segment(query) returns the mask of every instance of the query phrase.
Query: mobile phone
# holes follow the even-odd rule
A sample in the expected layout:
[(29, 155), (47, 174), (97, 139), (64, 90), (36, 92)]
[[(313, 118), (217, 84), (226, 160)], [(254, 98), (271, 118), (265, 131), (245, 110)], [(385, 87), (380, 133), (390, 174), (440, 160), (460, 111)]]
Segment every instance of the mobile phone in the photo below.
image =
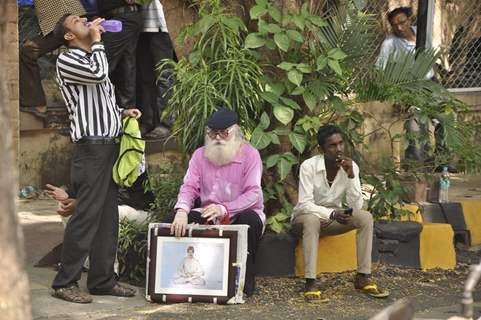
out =
[(352, 216), (353, 210), (353, 208), (348, 208), (344, 210), (344, 214), (346, 214)]

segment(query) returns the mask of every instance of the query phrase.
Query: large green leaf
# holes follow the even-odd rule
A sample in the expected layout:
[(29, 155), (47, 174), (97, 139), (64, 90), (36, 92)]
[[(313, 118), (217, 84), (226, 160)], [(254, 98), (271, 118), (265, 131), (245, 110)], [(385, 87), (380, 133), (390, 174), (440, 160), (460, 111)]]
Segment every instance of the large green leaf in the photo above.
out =
[(293, 163), (283, 157), (281, 157), (278, 162), (277, 165), (278, 173), (281, 181), (284, 180), (291, 171), (293, 164)]
[(269, 14), (276, 22), (280, 23), (282, 19), (282, 14), (280, 10), (275, 7), (271, 7), (269, 11)]
[(266, 26), (266, 30), (270, 33), (274, 33), (275, 34), (280, 32), (283, 30), (278, 26), (280, 25), (274, 24), (269, 24)]
[(263, 47), (266, 41), (264, 37), (263, 37), (258, 33), (251, 33), (246, 37), (245, 42), (245, 47), (248, 48), (254, 49), (255, 48)]
[(282, 157), (286, 159), (293, 164), (297, 164), (298, 163), (298, 159), (290, 152), (287, 152), (283, 154)]
[(298, 15), (296, 15), (292, 17), (292, 20), (296, 26), (298, 28), (302, 31), (304, 31), (305, 25), (305, 20), (302, 16)]
[(317, 71), (319, 71), (323, 69), (327, 66), (328, 60), (327, 56), (321, 55), (317, 58), (316, 63), (317, 67)]
[(267, 147), (271, 142), (270, 135), (262, 130), (259, 126), (253, 132), (251, 138), (251, 143), (256, 149), (261, 150)]
[(329, 24), (325, 21), (320, 17), (318, 16), (314, 16), (312, 15), (308, 17), (308, 20), (313, 24), (319, 27), (323, 27)]
[(328, 65), (333, 71), (339, 75), (342, 75), (342, 70), (340, 65), (338, 61), (336, 60), (328, 59)]
[(277, 104), (279, 99), (277, 92), (263, 92), (260, 94), (263, 99), (271, 104)]
[(289, 47), (289, 38), (286, 33), (276, 33), (274, 36), (274, 40), (276, 44), (282, 51), (287, 52)]
[(284, 93), (285, 89), (284, 85), (282, 83), (276, 82), (278, 83), (268, 82), (266, 85), (265, 90), (268, 92), (270, 92), (277, 96), (280, 96)]
[(327, 55), (330, 59), (339, 60), (345, 59), (348, 56), (339, 48), (332, 48), (334, 49), (329, 50), (327, 54)]
[(305, 136), (305, 135), (300, 134), (292, 132), (288, 135), (289, 139), (292, 144), (301, 155), (304, 151), (307, 144), (307, 140)]
[(268, 169), (276, 165), (280, 157), (280, 155), (278, 154), (275, 154), (268, 156), (265, 161), (265, 165), (267, 169)]
[(265, 130), (269, 127), (270, 123), (270, 120), (268, 116), (265, 112), (263, 112), (260, 118), (260, 120), (259, 127), (264, 130)]
[(275, 105), (273, 111), (274, 115), (278, 121), (279, 120), (282, 124), (286, 125), (292, 120), (294, 115), (294, 111), (291, 109), (287, 107), (280, 105)]
[(296, 69), (302, 72), (303, 73), (310, 73), (312, 72), (312, 68), (307, 64), (305, 63), (301, 63), (296, 65)]
[(251, 19), (256, 19), (260, 17), (268, 12), (268, 10), (266, 6), (256, 5), (250, 9), (250, 15)]
[(303, 76), (303, 74), (295, 69), (288, 71), (288, 77), (289, 81), (297, 86), (300, 86), (302, 82)]
[(285, 61), (277, 65), (277, 67), (283, 70), (288, 71), (292, 70), (296, 65), (292, 63), (286, 62)]
[(212, 27), (216, 21), (215, 21), (214, 17), (210, 15), (205, 15), (207, 16), (202, 17), (197, 23), (199, 29), (202, 33), (206, 33), (210, 27)]
[(317, 104), (317, 100), (315, 95), (311, 92), (309, 90), (305, 90), (303, 94), (303, 98), (306, 104), (310, 111), (313, 111)]
[(280, 145), (280, 140), (278, 136), (273, 132), (268, 133), (270, 134), (270, 138), (272, 143), (275, 144)]
[(303, 43), (304, 40), (302, 34), (300, 32), (293, 30), (288, 30), (287, 33), (288, 37), (293, 40), (300, 43)]
[(281, 97), (280, 98), (280, 99), (283, 103), (292, 108), (296, 110), (301, 110), (301, 108), (297, 102), (289, 98)]

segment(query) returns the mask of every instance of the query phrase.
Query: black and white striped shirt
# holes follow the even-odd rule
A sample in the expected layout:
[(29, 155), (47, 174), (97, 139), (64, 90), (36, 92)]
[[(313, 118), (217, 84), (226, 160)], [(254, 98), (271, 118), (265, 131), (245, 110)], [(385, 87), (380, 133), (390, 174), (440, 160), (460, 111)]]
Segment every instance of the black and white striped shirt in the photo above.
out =
[(116, 104), (114, 88), (108, 76), (108, 64), (103, 44), (99, 43), (93, 43), (91, 53), (79, 48), (71, 48), (59, 55), (56, 66), (58, 82), (69, 113), (71, 138), (74, 143), (83, 137), (92, 136), (117, 137), (121, 131), (121, 116), (122, 110)]

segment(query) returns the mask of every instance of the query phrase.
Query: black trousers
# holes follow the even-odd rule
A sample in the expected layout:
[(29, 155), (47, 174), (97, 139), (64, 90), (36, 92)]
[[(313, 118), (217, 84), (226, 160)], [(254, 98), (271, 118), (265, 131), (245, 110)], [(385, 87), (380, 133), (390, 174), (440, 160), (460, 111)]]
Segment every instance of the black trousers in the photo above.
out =
[[(257, 213), (252, 210), (246, 210), (236, 215), (235, 219), (230, 221), (232, 225), (239, 224), (249, 225), (248, 234), (248, 254), (246, 264), (246, 274), (244, 292), (249, 296), (253, 294), (255, 290), (255, 259), (258, 245), (262, 235), (263, 225)], [(201, 213), (197, 211), (191, 211), (188, 215), (188, 223), (196, 223), (203, 224), (205, 223), (205, 219), (201, 217)], [(175, 217), (175, 213), (165, 219), (165, 223), (172, 223)]]
[(130, 108), (136, 105), (136, 50), (137, 42), (142, 23), (142, 16), (140, 12), (129, 12), (116, 16), (107, 18), (122, 21), (122, 32), (107, 32), (102, 35), (109, 65), (109, 75), (115, 87), (116, 93), (117, 104), (124, 108)]
[(165, 32), (141, 32), (137, 46), (137, 105), (142, 112), (142, 116), (140, 120), (143, 131), (147, 132), (157, 127), (160, 123), (160, 117), (166, 106), (169, 98), (171, 94), (169, 90), (173, 83), (172, 74), (172, 70), (168, 69), (164, 69), (160, 77), (157, 79), (156, 65), (164, 59), (174, 59), (175, 55), (172, 43), (169, 34)]
[(73, 190), (77, 198), (77, 208), (68, 223), (65, 230), (60, 269), (53, 282), (52, 288), (61, 288), (74, 284), (80, 279), (82, 266), (88, 255), (90, 259), (90, 267), (88, 272), (87, 287), (91, 293), (101, 293), (108, 292), (115, 284), (114, 263), (116, 255), (118, 235), (118, 225), (117, 186), (112, 178), (112, 168), (119, 152), (119, 144), (76, 144), (71, 167), (71, 181)]
[(52, 35), (54, 33), (50, 33), (45, 36), (39, 35), (31, 39), (26, 39), (20, 47), (19, 54), (19, 93), (20, 105), (33, 107), (46, 105), (46, 97), (41, 82), (40, 68), (38, 64), (38, 59), (45, 54), (58, 48), (62, 45), (62, 41)]

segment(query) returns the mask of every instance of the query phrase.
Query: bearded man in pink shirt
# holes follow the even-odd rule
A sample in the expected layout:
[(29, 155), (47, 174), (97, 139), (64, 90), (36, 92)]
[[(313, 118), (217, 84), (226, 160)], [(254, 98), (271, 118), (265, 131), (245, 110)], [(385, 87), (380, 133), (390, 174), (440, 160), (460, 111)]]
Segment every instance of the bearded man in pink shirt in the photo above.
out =
[[(248, 236), (248, 253), (244, 293), (250, 297), (255, 291), (255, 283), (254, 264), (257, 247), (263, 231), (265, 220), (265, 215), (263, 211), (263, 195), (261, 187), (262, 163), (259, 152), (244, 139), (241, 129), (238, 124), (238, 114), (225, 107), (222, 107), (207, 120), (206, 139), (205, 146), (199, 148), (193, 153), (189, 166), (179, 193), (170, 233), (178, 237), (185, 235), (187, 223), (240, 224), (249, 225)], [(200, 208), (193, 208), (193, 204), (196, 199), (200, 200)]]

